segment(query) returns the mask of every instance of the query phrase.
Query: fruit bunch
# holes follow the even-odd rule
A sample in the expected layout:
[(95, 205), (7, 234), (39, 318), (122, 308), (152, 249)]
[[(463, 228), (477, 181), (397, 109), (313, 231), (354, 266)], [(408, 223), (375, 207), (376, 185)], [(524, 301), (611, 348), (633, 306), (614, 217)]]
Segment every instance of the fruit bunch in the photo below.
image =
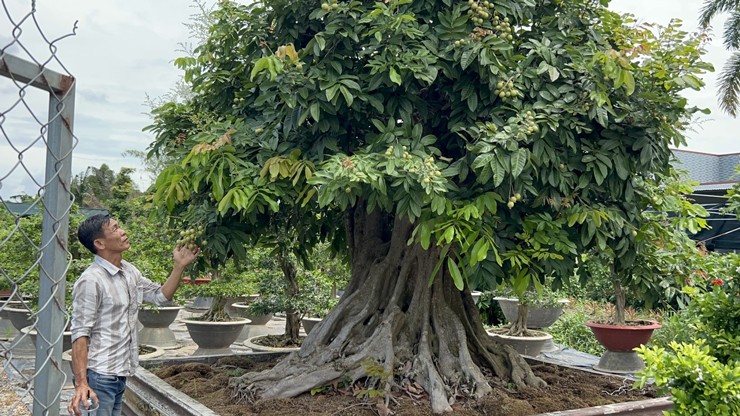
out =
[[(180, 231), (180, 239), (177, 240), (177, 245), (186, 247), (191, 250), (194, 250), (198, 246), (196, 243), (197, 239), (201, 237), (205, 231), (205, 227), (202, 225), (197, 226), (189, 228), (185, 230)], [(207, 242), (205, 240), (201, 241), (201, 246), (205, 246)]]
[(495, 33), (494, 35), (498, 37), (509, 41), (513, 40), (512, 28), (508, 16), (501, 19), (498, 15), (494, 15), (492, 20), (493, 26)]
[(498, 81), (496, 85), (496, 89), (494, 90), (494, 94), (503, 99), (508, 98), (519, 96), (521, 92), (517, 89), (515, 87), (512, 79), (508, 79), (506, 80), (502, 80)]
[(471, 19), (475, 24), (481, 25), (487, 20), (491, 18), (492, 14), (493, 14), (490, 9), (493, 5), (488, 1), (478, 2), (474, 0), (467, 0), (470, 7), (468, 11), (468, 15), (472, 16)]
[(325, 11), (328, 12), (339, 7), (337, 0), (332, 0), (329, 2), (325, 2), (321, 4), (321, 8)]
[(525, 115), (525, 119), (522, 124), (523, 131), (530, 135), (538, 132), (539, 128), (534, 119), (534, 114), (530, 111), (526, 111)]
[(515, 203), (521, 200), (522, 198), (521, 194), (517, 192), (512, 196), (510, 197), (508, 203), (507, 201), (507, 206), (510, 210), (511, 209), (514, 207)]

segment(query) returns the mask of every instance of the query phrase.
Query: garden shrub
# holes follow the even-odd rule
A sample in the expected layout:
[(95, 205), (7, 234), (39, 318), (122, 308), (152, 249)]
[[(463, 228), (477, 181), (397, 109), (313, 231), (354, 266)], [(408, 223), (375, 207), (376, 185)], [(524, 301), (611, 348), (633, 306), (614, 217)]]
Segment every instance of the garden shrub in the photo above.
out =
[(673, 395), (674, 407), (669, 414), (678, 416), (689, 415), (740, 415), (740, 339), (740, 294), (736, 285), (715, 281), (707, 292), (698, 287), (688, 287), (683, 290), (692, 298), (687, 312), (694, 316), (694, 320), (684, 324), (695, 332), (695, 340), (691, 342), (671, 342), (667, 348), (659, 346), (638, 348), (638, 352), (646, 363), (646, 368), (640, 375), (639, 385), (644, 385), (653, 377), (656, 386), (662, 390), (668, 390)]
[(602, 345), (596, 339), (591, 330), (583, 323), (593, 318), (593, 314), (589, 312), (581, 305), (576, 305), (575, 307), (566, 309), (563, 315), (550, 327), (546, 331), (553, 336), (553, 341), (558, 344), (570, 347), (579, 351), (594, 355), (599, 356), (605, 351)]
[(672, 342), (668, 350), (662, 347), (647, 348), (643, 346), (637, 350), (646, 363), (646, 369), (641, 373), (638, 385), (643, 387), (652, 377), (656, 386), (662, 390), (668, 389), (673, 396), (674, 408), (667, 414), (678, 416), (740, 416), (740, 365), (737, 361), (724, 365), (711, 354), (712, 350), (700, 339), (692, 344)]
[(663, 313), (659, 320), (662, 325), (660, 329), (655, 331), (650, 339), (650, 345), (658, 347), (668, 348), (672, 342), (685, 343), (691, 343), (696, 335), (695, 325), (696, 317), (694, 314), (686, 309), (680, 309), (678, 310), (670, 310)]

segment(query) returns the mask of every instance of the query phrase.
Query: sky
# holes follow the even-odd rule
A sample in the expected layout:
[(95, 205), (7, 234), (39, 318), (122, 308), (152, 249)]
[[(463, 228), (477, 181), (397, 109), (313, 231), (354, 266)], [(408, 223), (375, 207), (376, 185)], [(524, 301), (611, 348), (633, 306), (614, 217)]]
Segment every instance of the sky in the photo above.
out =
[[(133, 178), (144, 189), (151, 182), (136, 158), (122, 156), (127, 149), (145, 151), (153, 136), (141, 130), (152, 121), (148, 115), (147, 97), (156, 98), (167, 94), (175, 85), (181, 73), (173, 64), (174, 59), (183, 55), (180, 44), (189, 42), (189, 29), (184, 25), (197, 10), (190, 0), (36, 0), (36, 19), (48, 40), (71, 33), (77, 20), (76, 35), (56, 42), (57, 56), (65, 66), (49, 65), (53, 70), (74, 75), (77, 81), (74, 123), (74, 134), (79, 141), (73, 153), (72, 174), (79, 174), (89, 166), (99, 167), (104, 162), (117, 172), (123, 166), (138, 169)], [(0, 130), (0, 196), (5, 198), (22, 193), (33, 195), (39, 190), (35, 182), (44, 182), (44, 143), (38, 140), (40, 126), (21, 104), (7, 111), (19, 97), (18, 88), (10, 80), (0, 77), (0, 115), (0, 126), (5, 133)], [(734, 132), (739, 122), (719, 110), (717, 103), (716, 75), (730, 54), (721, 45), (722, 19), (715, 22), (715, 35), (705, 58), (718, 70), (705, 76), (707, 87), (700, 92), (686, 94), (691, 104), (712, 109), (712, 113), (699, 119), (691, 131), (686, 132), (688, 144), (684, 149), (717, 154), (740, 152), (740, 142)], [(49, 57), (49, 50), (32, 19), (25, 19), (20, 32), (12, 28), (31, 11), (31, 0), (0, 0), (0, 49), (14, 43), (6, 52), (29, 60), (29, 55), (13, 40), (15, 36), (34, 58), (43, 61)], [(633, 13), (640, 21), (666, 24), (672, 18), (683, 19), (686, 31), (695, 31), (702, 0), (613, 0), (610, 7), (615, 11)], [(43, 121), (47, 116), (48, 94), (27, 89), (24, 98), (34, 115)], [(18, 147), (28, 147), (23, 153), (23, 164), (10, 173), (18, 159), (18, 154), (8, 143), (8, 137)]]

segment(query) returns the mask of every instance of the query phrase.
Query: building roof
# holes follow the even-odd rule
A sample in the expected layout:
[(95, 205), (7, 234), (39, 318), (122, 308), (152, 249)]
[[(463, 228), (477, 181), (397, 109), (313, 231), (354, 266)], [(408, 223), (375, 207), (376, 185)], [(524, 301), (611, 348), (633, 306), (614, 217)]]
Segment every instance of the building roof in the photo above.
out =
[(695, 187), (696, 191), (709, 190), (724, 190), (731, 189), (735, 184), (740, 183), (740, 178), (735, 177), (735, 167), (740, 164), (740, 153), (714, 154), (684, 150), (672, 149), (673, 154), (680, 163), (677, 167), (688, 171), (689, 179), (699, 182), (699, 186)]

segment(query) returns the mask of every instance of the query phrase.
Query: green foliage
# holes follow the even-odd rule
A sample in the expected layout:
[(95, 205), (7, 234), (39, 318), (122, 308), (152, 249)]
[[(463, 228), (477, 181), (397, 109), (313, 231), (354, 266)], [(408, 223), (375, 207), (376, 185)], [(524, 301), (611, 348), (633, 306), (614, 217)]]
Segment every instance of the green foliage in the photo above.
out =
[[(687, 232), (695, 233), (706, 226), (707, 211), (699, 205), (691, 203), (686, 196), (692, 192), (692, 182), (683, 179), (683, 173), (671, 170), (667, 175), (658, 174), (656, 179), (643, 181), (640, 193), (650, 204), (650, 208), (638, 213), (631, 223), (626, 223), (622, 238), (615, 234), (612, 246), (592, 251), (581, 257), (581, 266), (577, 269), (582, 284), (591, 279), (594, 274), (600, 282), (606, 277), (615, 288), (624, 289), (630, 299), (639, 299), (648, 308), (660, 303), (667, 305), (683, 303), (681, 288), (684, 282), (676, 281), (675, 276), (688, 276), (693, 269), (698, 254), (693, 241), (689, 239)], [(625, 299), (614, 293), (616, 307), (613, 321), (622, 325)], [(632, 251), (620, 254), (618, 248), (625, 244), (625, 238), (633, 238)]]
[(576, 350), (597, 356), (601, 356), (605, 350), (603, 346), (597, 341), (592, 332), (584, 323), (594, 318), (593, 314), (580, 306), (578, 305), (566, 309), (554, 324), (546, 330), (553, 336), (553, 341), (560, 345), (564, 345)]
[(659, 319), (661, 325), (660, 329), (654, 332), (650, 339), (650, 345), (656, 347), (669, 348), (672, 342), (685, 343), (691, 343), (697, 336), (695, 326), (698, 317), (691, 311), (685, 308), (674, 311), (670, 310), (664, 313)]
[(706, 341), (706, 345), (711, 349), (711, 354), (724, 364), (740, 361), (740, 291), (736, 288), (727, 290), (716, 285), (711, 291), (701, 292), (695, 288), (687, 288), (688, 293), (692, 296), (692, 302), (688, 309), (696, 314), (696, 320), (695, 329), (698, 337)]
[[(4, 209), (0, 209), (0, 241), (2, 245), (0, 252), (0, 289), (16, 290), (26, 297), (30, 299), (30, 305), (35, 308), (38, 303), (41, 249), (41, 241), (43, 216), (39, 214), (21, 217), (16, 217)], [(86, 267), (92, 256), (77, 243), (76, 228), (84, 217), (78, 213), (77, 205), (73, 205), (71, 209), (68, 245), (70, 266), (65, 275), (66, 281), (66, 302), (69, 307), (71, 300), (71, 291), (73, 283)]]
[(193, 56), (176, 60), (193, 97), (183, 103), (167, 102), (153, 111), (154, 121), (147, 129), (156, 135), (149, 152), (171, 162), (157, 178), (154, 201), (164, 215), (173, 215), (190, 224), (206, 224), (209, 256), (215, 259), (245, 258), (243, 244), (274, 244), (277, 238), (302, 244), (290, 247), (301, 261), (320, 241), (330, 241), (335, 250), (347, 245), (340, 215), (359, 209), (383, 213), (388, 234), (395, 218), (406, 218), (416, 226), (410, 242), (442, 252), (436, 269), (451, 277), (458, 289), (467, 285), (487, 289), (507, 280), (519, 292), (551, 275), (561, 280), (572, 273), (578, 254), (591, 248), (611, 248), (623, 267), (634, 265), (636, 246), (651, 235), (631, 233), (643, 226), (642, 212), (651, 204), (650, 186), (661, 186), (670, 168), (671, 147), (685, 142), (681, 132), (699, 109), (687, 105), (681, 91), (702, 88), (701, 74), (712, 67), (702, 62), (703, 38), (682, 32), (676, 21), (665, 27), (635, 26), (632, 18), (620, 16), (589, 0), (502, 3), (484, 17), (465, 2), (438, 1), (342, 2), (327, 9), (318, 2), (272, 0), (246, 5), (223, 0), (208, 18), (212, 25)]
[(317, 251), (316, 269), (310, 270), (300, 266), (297, 271), (298, 293), (289, 297), (285, 280), (281, 278), (282, 272), (277, 268), (277, 264), (268, 257), (268, 252), (264, 250), (251, 250), (260, 258), (255, 265), (257, 267), (250, 272), (250, 278), (255, 287), (255, 293), (259, 293), (260, 297), (249, 305), (251, 314), (259, 314), (281, 312), (291, 309), (301, 315), (324, 318), (337, 303), (336, 292), (337, 287), (345, 285), (349, 277), (347, 268), (335, 259), (329, 259), (326, 249)]
[(724, 45), (728, 50), (733, 52), (723, 68), (718, 82), (720, 94), (718, 100), (721, 108), (732, 116), (737, 116), (738, 106), (740, 99), (738, 92), (740, 92), (740, 55), (737, 51), (740, 40), (740, 31), (737, 24), (737, 14), (740, 3), (736, 0), (705, 0), (701, 10), (700, 23), (705, 30), (709, 28), (712, 21), (720, 14), (729, 13), (730, 15), (725, 24), (723, 35), (724, 41)]
[(366, 384), (365, 388), (358, 391), (356, 395), (360, 397), (366, 397), (370, 399), (374, 399), (380, 397), (382, 398), (386, 396), (386, 384), (393, 380), (393, 375), (392, 371), (387, 371), (381, 363), (374, 359), (368, 358), (362, 362), (362, 367), (367, 375)]
[(684, 288), (691, 298), (687, 312), (693, 318), (685, 323), (693, 332), (696, 338), (689, 342), (671, 342), (668, 347), (655, 346), (651, 348), (643, 347), (637, 350), (646, 362), (646, 368), (640, 376), (640, 383), (645, 384), (652, 377), (655, 381), (656, 386), (669, 390), (673, 396), (674, 406), (671, 415), (735, 415), (740, 413), (740, 329), (740, 291), (737, 286), (727, 286), (716, 284), (708, 291), (697, 287)]
[(498, 325), (507, 321), (495, 297), (498, 296), (496, 291), (483, 291), (481, 294), (476, 303), (482, 321), (484, 325)]
[(95, 208), (107, 208), (119, 221), (126, 222), (134, 209), (130, 204), (130, 200), (141, 194), (131, 176), (135, 169), (124, 167), (117, 172), (112, 171), (108, 165), (104, 163), (98, 168), (90, 166), (83, 172), (74, 177), (71, 184), (71, 191), (76, 201), (83, 206)]
[[(726, 195), (728, 199), (727, 204), (725, 208), (727, 212), (734, 213), (740, 220), (740, 184), (735, 184), (732, 189), (730, 189)], [(740, 164), (735, 167), (735, 173), (734, 177), (740, 177)]]
[(644, 385), (653, 379), (656, 386), (667, 390), (671, 393), (674, 406), (668, 415), (685, 416), (713, 416), (717, 415), (728, 416), (740, 414), (740, 363), (735, 361), (724, 364), (714, 357), (711, 348), (703, 343), (703, 339), (691, 344), (672, 343), (667, 351), (663, 346), (650, 348), (642, 346), (636, 350), (646, 362), (646, 368), (640, 375), (639, 386)]

